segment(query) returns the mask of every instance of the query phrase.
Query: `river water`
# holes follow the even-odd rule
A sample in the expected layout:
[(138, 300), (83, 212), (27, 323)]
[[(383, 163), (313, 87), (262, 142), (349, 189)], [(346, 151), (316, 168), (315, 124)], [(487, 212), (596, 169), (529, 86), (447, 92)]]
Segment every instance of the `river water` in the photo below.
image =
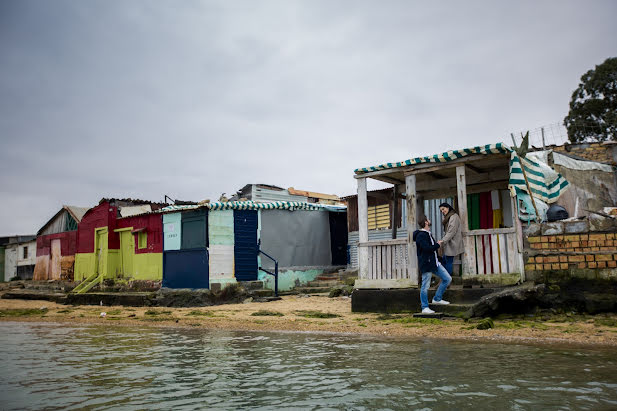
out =
[(595, 350), (487, 343), (457, 342), (425, 339), (402, 340), (327, 334), (212, 331), (194, 329), (0, 322), (0, 409), (266, 409), (280, 408), (329, 409), (606, 409), (617, 408), (617, 350)]

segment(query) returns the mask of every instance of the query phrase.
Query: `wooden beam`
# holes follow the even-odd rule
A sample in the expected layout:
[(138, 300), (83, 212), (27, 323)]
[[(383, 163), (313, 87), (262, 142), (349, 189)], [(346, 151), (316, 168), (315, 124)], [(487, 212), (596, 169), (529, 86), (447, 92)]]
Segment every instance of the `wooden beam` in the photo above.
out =
[(404, 181), (402, 180), (397, 179), (390, 176), (375, 176), (371, 178), (384, 182), (395, 185), (400, 184), (404, 184)]
[(410, 175), (406, 177), (406, 184), (407, 230), (408, 276), (412, 283), (416, 286), (418, 285), (418, 265), (416, 251), (416, 246), (413, 240), (413, 233), (417, 227), (416, 192), (416, 175)]
[(412, 171), (424, 169), (429, 169), (433, 167), (441, 168), (454, 166), (484, 158), (500, 158), (500, 157), (509, 159), (509, 154), (473, 154), (446, 162), (447, 163), (424, 163), (387, 169), (368, 172), (354, 175), (354, 178), (358, 179), (367, 177), (374, 178), (379, 175), (386, 175), (396, 173)]
[[(358, 213), (359, 235), (359, 241), (360, 243), (368, 241), (368, 212), (367, 189), (367, 178), (363, 178), (358, 180)], [(362, 247), (358, 249), (359, 278), (368, 279), (368, 266), (369, 262), (368, 255), (368, 248)]]
[[(457, 195), (458, 210), (462, 225), (463, 232), (469, 232), (468, 218), (467, 195), (466, 175), (465, 172), (466, 168), (464, 164), (456, 167)], [(473, 242), (475, 238), (463, 236), (464, 246), (464, 251), (462, 259), (462, 274), (475, 274), (475, 248)]]
[(393, 185), (392, 208), (391, 225), (392, 235), (392, 239), (396, 239), (397, 231), (398, 221), (397, 217), (399, 204), (400, 202), (398, 194), (398, 189), (397, 185)]
[[(505, 167), (502, 171), (501, 169), (492, 171), (479, 175), (471, 176), (466, 180), (468, 185), (472, 185), (497, 181), (505, 180), (509, 179), (509, 172)], [(417, 183), (417, 191), (440, 191), (446, 189), (454, 189), (457, 185), (456, 178), (448, 178), (443, 180), (433, 181), (421, 181)]]
[[(503, 180), (495, 181), (491, 183), (481, 183), (467, 186), (467, 194), (472, 194), (501, 189), (502, 190), (507, 188), (508, 183), (508, 179)], [(449, 189), (422, 191), (418, 191), (418, 194), (420, 194), (426, 199), (431, 199), (457, 196), (457, 190), (453, 188)]]

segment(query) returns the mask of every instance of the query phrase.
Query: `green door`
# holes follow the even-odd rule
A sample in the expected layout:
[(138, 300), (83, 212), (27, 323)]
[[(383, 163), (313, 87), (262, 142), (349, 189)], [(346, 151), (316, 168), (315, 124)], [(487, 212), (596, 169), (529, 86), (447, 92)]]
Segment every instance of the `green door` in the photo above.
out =
[(120, 239), (121, 261), (121, 276), (125, 278), (132, 277), (133, 275), (133, 260), (135, 247), (134, 240), (134, 236), (130, 230), (120, 232)]
[(105, 227), (104, 229), (97, 229), (95, 233), (95, 264), (96, 266), (95, 271), (97, 274), (105, 276), (107, 269), (107, 263), (108, 235), (108, 231)]

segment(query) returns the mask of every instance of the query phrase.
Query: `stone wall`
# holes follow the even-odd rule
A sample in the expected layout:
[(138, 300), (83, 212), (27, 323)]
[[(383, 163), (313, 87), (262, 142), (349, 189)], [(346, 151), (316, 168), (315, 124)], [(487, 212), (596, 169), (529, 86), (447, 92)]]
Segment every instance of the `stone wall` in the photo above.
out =
[(587, 143), (567, 144), (560, 146), (546, 147), (552, 149), (555, 151), (569, 154), (589, 160), (608, 164), (617, 165), (617, 142), (597, 142), (593, 143)]
[(565, 221), (530, 225), (526, 228), (524, 237), (525, 271), (527, 280), (542, 281), (561, 280), (569, 278), (580, 278), (617, 281), (617, 232), (616, 221), (612, 219), (604, 219), (600, 224), (598, 219), (590, 218), (581, 220)]

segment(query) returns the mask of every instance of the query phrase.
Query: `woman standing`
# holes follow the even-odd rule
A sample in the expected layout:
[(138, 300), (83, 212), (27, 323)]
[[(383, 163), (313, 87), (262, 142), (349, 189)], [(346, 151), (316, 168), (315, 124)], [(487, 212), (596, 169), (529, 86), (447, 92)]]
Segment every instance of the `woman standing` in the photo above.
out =
[(458, 214), (450, 204), (446, 203), (443, 203), (438, 207), (444, 216), (442, 223), (445, 233), (441, 241), (444, 261), (444, 265), (449, 274), (452, 275), (454, 257), (464, 252), (464, 248), (462, 236), (462, 226), (460, 218)]

